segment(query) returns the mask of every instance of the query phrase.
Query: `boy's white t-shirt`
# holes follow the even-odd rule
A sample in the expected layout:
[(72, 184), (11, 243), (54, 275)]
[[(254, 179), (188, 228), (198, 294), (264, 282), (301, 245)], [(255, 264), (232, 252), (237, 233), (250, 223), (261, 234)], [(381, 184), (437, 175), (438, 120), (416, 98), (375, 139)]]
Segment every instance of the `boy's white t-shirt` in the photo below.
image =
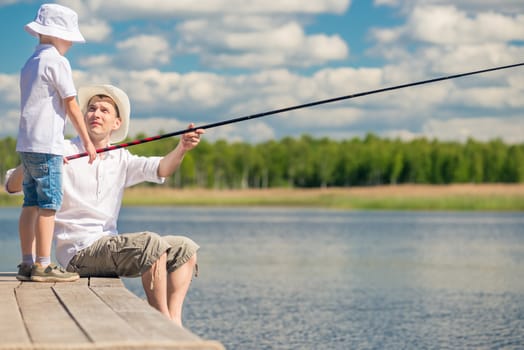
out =
[(21, 71), (20, 80), (21, 102), (21, 113), (16, 151), (21, 152), (31, 152), (64, 155), (64, 132), (67, 115), (63, 99), (77, 94), (72, 75), (71, 67), (68, 60), (58, 52), (54, 46), (46, 44), (37, 45), (34, 53), (27, 61)]

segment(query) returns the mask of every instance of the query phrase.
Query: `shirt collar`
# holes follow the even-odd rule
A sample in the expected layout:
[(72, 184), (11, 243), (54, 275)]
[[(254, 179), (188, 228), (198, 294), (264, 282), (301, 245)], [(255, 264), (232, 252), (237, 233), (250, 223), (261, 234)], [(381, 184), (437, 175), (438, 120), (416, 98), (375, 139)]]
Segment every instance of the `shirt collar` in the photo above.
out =
[[(72, 139), (71, 140), (72, 144), (73, 142), (79, 150), (81, 152), (85, 152), (85, 149), (81, 140), (79, 136), (77, 136)], [(104, 156), (100, 159), (107, 159), (115, 157), (114, 153), (116, 153), (113, 150), (112, 151), (108, 151), (101, 153)], [(109, 144), (105, 147), (109, 147), (111, 145)]]

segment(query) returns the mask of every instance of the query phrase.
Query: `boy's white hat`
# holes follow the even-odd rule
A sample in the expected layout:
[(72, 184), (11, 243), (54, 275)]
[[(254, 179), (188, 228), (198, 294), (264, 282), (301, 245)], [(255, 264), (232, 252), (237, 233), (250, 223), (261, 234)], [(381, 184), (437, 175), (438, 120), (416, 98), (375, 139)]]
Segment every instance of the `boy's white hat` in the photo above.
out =
[(67, 7), (56, 4), (43, 4), (39, 9), (35, 20), (25, 25), (24, 29), (32, 35), (38, 37), (39, 34), (53, 36), (67, 41), (83, 43), (86, 42), (80, 31), (78, 25), (78, 16), (74, 11)]
[(120, 89), (114, 86), (106, 84), (99, 85), (83, 86), (78, 89), (78, 101), (83, 114), (87, 111), (89, 101), (93, 96), (100, 95), (105, 95), (110, 97), (114, 101), (118, 108), (119, 116), (121, 120), (121, 124), (119, 128), (111, 133), (110, 142), (113, 144), (123, 141), (127, 136), (129, 128), (130, 112), (130, 102), (127, 94)]

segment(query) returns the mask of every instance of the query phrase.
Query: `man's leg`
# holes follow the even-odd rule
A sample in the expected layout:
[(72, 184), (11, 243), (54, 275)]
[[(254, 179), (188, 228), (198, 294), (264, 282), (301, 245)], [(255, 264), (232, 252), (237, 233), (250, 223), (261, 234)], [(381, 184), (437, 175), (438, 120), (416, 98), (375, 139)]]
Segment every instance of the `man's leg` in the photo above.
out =
[(153, 265), (149, 270), (142, 274), (142, 284), (147, 297), (148, 303), (172, 320), (177, 325), (182, 326), (182, 314), (183, 304), (190, 285), (197, 260), (196, 253), (185, 263), (172, 272), (167, 274), (166, 267), (166, 254), (164, 253)]
[(168, 250), (167, 259), (167, 269), (168, 273), (167, 280), (167, 302), (170, 314), (170, 318), (178, 325), (182, 326), (182, 314), (183, 304), (190, 285), (197, 262), (197, 251), (200, 247), (196, 243), (189, 238), (184, 236), (170, 236), (162, 236), (164, 241), (168, 243), (171, 248)]
[(163, 253), (156, 262), (152, 265), (150, 269), (143, 273), (141, 277), (143, 288), (146, 294), (148, 302), (150, 305), (158, 310), (167, 317), (171, 319), (167, 301), (167, 286), (166, 253)]
[(177, 325), (182, 326), (182, 311), (185, 298), (192, 280), (193, 274), (197, 261), (196, 252), (188, 261), (167, 275), (167, 302), (171, 320), (173, 320)]
[(196, 263), (196, 252), (199, 248), (197, 244), (188, 238), (180, 236), (163, 236), (150, 232), (123, 234), (101, 238), (72, 258), (68, 267), (68, 271), (76, 271), (83, 276), (93, 276), (114, 274), (119, 276), (132, 277), (141, 275), (142, 284), (149, 304), (177, 324), (181, 326), (182, 305), (188, 290)]

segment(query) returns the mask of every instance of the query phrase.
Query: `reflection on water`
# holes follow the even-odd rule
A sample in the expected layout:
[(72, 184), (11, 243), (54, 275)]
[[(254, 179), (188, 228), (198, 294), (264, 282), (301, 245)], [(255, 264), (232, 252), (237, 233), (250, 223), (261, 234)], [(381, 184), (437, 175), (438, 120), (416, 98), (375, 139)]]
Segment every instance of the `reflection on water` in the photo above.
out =
[[(471, 349), (524, 348), (524, 215), (519, 213), (347, 212), (308, 209), (124, 208), (119, 224), (121, 232), (149, 230), (164, 234), (187, 234), (201, 245), (199, 256), (200, 276), (194, 280), (186, 302), (184, 318), (187, 327), (204, 338), (218, 339), (231, 349)], [(17, 211), (2, 210), (0, 221), (3, 226), (0, 268), (13, 270), (18, 262), (16, 229)], [(126, 286), (143, 297), (139, 280), (125, 279)]]

